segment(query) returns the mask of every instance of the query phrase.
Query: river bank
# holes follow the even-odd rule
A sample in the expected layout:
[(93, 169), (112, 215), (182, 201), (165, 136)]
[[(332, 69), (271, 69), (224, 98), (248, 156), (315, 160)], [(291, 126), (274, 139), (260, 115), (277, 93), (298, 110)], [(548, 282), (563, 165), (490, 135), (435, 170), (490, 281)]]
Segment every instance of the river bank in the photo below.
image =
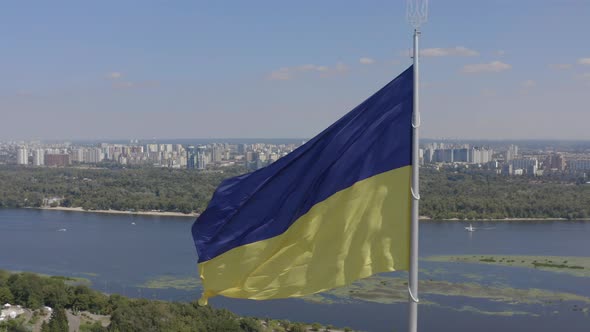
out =
[(187, 214), (179, 212), (153, 211), (132, 211), (110, 210), (86, 210), (80, 207), (42, 207), (38, 208), (33, 209), (48, 210), (61, 211), (78, 212), (93, 213), (116, 214), (136, 215), (149, 216), (156, 216), (179, 217), (196, 217), (200, 214), (194, 213)]
[(561, 218), (508, 218), (510, 217), (504, 218), (470, 219), (449, 218), (451, 219), (433, 219), (429, 217), (425, 216), (420, 216), (419, 219), (421, 221), (431, 221), (435, 222), (442, 221), (449, 221), (472, 222), (484, 222), (482, 221), (490, 222), (501, 222), (524, 221), (590, 221), (590, 218), (577, 218), (573, 219)]
[[(86, 210), (80, 207), (41, 207), (37, 208), (31, 208), (33, 209), (63, 211), (75, 212), (94, 213), (117, 214), (131, 215), (154, 216), (186, 217), (198, 217), (199, 213), (193, 213), (187, 214), (179, 212), (155, 211), (133, 211), (111, 210)], [(472, 219), (461, 219), (457, 218), (443, 219), (433, 219), (427, 216), (420, 216), (419, 221), (450, 221), (473, 222), (478, 222), (485, 221), (490, 222), (535, 221), (556, 221), (554, 220), (563, 221), (590, 221), (590, 218), (579, 218), (575, 219), (557, 218), (504, 218)]]

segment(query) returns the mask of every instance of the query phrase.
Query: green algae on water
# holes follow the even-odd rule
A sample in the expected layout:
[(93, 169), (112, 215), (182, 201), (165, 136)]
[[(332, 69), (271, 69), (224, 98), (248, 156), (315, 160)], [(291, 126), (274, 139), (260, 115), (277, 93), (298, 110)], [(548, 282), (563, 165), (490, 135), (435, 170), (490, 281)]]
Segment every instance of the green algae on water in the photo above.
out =
[(180, 278), (167, 275), (163, 275), (149, 280), (138, 286), (151, 289), (163, 289), (170, 288), (189, 291), (197, 289), (201, 287), (201, 283), (199, 279), (195, 277), (186, 277)]
[[(434, 303), (429, 295), (457, 296), (501, 302), (508, 304), (525, 304), (546, 305), (566, 301), (575, 301), (590, 304), (590, 298), (570, 293), (558, 292), (536, 288), (528, 289), (513, 288), (501, 283), (497, 283), (490, 285), (484, 285), (473, 282), (466, 282), (456, 283), (447, 281), (421, 280), (419, 286), (422, 304)], [(407, 302), (407, 279), (390, 277), (375, 276), (360, 280), (347, 287), (338, 288), (326, 292), (304, 297), (303, 299), (311, 302), (332, 304), (333, 303), (348, 303), (361, 301), (388, 304)]]
[(552, 272), (568, 274), (579, 277), (590, 277), (590, 257), (564, 256), (528, 256), (506, 255), (458, 255), (454, 256), (433, 256), (425, 258), (424, 261), (437, 262), (452, 262), (508, 266), (529, 268)]

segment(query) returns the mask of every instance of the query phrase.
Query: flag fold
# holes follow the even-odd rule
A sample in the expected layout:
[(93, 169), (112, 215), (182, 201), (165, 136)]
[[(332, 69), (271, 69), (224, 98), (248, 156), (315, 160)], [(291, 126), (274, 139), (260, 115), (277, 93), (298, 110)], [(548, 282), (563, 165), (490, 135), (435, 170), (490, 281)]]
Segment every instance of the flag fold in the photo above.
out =
[(383, 88), (315, 137), (292, 152), (266, 167), (253, 172), (223, 181), (215, 192), (207, 208), (193, 224), (192, 232), (198, 255), (198, 267), (204, 290), (200, 303), (206, 304), (208, 298), (218, 295), (237, 298), (267, 299), (303, 296), (346, 285), (376, 273), (408, 269), (410, 234), (412, 127), (411, 122), (413, 103), (413, 67), (410, 67)]

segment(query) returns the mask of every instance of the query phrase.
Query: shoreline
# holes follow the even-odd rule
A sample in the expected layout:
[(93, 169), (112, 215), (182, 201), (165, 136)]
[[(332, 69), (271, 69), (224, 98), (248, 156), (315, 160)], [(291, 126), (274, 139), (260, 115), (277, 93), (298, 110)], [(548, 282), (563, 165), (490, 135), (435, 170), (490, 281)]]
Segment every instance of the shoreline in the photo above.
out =
[(194, 213), (187, 214), (179, 212), (153, 211), (139, 211), (135, 212), (131, 211), (111, 210), (85, 210), (80, 207), (41, 207), (37, 208), (29, 208), (32, 209), (56, 211), (77, 212), (90, 213), (115, 214), (135, 215), (148, 216), (156, 216), (179, 217), (196, 217), (200, 214)]
[[(39, 208), (26, 207), (27, 209), (31, 209), (75, 212), (92, 213), (115, 214), (137, 215), (148, 216), (190, 217), (192, 218), (200, 216), (198, 213), (193, 213), (187, 214), (179, 212), (153, 211), (137, 211), (137, 212), (117, 210), (85, 210), (80, 207), (37, 207)], [(430, 217), (424, 216), (420, 216), (419, 221), (435, 222), (446, 221), (469, 222), (480, 222), (484, 221), (499, 222), (522, 221), (590, 221), (590, 218), (575, 219), (559, 218), (506, 218), (494, 219), (490, 218), (486, 219), (461, 219), (457, 218), (443, 219), (433, 219)]]
[(440, 221), (447, 221), (470, 222), (476, 222), (487, 221), (498, 222), (521, 221), (590, 221), (590, 218), (583, 218), (571, 219), (554, 217), (554, 218), (499, 218), (475, 219), (461, 219), (457, 218), (443, 219), (433, 219), (429, 217), (421, 216), (419, 218), (420, 221), (431, 221), (435, 222)]

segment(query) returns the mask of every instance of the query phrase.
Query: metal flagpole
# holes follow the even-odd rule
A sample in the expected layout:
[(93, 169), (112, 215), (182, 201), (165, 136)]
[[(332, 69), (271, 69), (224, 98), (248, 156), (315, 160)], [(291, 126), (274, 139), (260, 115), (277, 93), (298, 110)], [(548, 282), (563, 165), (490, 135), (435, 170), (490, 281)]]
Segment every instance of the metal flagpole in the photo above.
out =
[(419, 128), (420, 124), (419, 103), (419, 38), (420, 34), (419, 27), (427, 20), (428, 0), (407, 0), (407, 15), (408, 21), (414, 26), (413, 45), (413, 110), (412, 125), (413, 129), (412, 150), (412, 181), (411, 190), (412, 198), (411, 221), (411, 241), (409, 283), (408, 289), (409, 293), (409, 305), (408, 332), (417, 332), (418, 314), (418, 270), (419, 210), (419, 202), (420, 198), (419, 191)]

